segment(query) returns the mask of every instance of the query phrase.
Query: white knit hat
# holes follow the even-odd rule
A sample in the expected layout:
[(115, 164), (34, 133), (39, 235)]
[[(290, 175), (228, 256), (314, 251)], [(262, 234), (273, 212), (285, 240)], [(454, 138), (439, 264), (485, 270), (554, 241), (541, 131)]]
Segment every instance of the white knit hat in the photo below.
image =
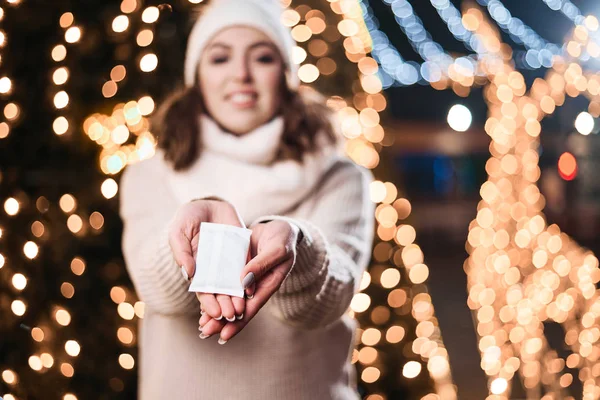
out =
[(186, 87), (192, 87), (196, 81), (198, 65), (205, 46), (214, 35), (225, 28), (233, 26), (246, 26), (258, 29), (267, 35), (279, 49), (286, 67), (286, 78), (289, 89), (296, 89), (299, 85), (297, 67), (292, 58), (292, 51), (296, 44), (288, 27), (282, 24), (281, 15), (283, 8), (279, 0), (212, 0), (195, 23), (188, 40), (185, 63), (184, 78)]

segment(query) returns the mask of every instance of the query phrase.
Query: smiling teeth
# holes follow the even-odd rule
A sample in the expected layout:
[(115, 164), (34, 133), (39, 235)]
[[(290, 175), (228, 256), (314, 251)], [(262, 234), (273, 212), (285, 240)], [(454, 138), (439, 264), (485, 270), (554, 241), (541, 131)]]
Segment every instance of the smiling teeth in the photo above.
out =
[(248, 94), (239, 93), (231, 96), (231, 101), (235, 102), (236, 103), (245, 103), (253, 100), (254, 98), (255, 97), (250, 94)]

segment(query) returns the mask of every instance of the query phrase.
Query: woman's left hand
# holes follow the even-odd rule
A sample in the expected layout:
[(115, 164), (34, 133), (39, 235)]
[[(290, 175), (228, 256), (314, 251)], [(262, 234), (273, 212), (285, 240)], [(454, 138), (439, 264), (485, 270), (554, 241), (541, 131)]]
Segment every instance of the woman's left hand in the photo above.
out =
[(251, 250), (252, 258), (242, 270), (241, 281), (249, 274), (254, 274), (254, 283), (249, 285), (246, 290), (247, 300), (243, 319), (231, 322), (215, 320), (205, 313), (201, 318), (200, 323), (203, 335), (207, 336), (215, 334), (220, 331), (221, 343), (228, 341), (241, 331), (267, 302), (279, 288), (293, 266), (296, 245), (301, 232), (297, 226), (282, 220), (275, 220), (258, 224), (252, 227), (251, 244)]

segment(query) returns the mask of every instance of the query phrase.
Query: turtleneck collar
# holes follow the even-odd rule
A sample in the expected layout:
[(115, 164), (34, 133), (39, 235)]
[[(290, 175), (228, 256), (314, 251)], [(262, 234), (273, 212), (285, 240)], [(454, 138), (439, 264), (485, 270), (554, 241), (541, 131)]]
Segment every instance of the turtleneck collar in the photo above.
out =
[(205, 114), (200, 114), (199, 124), (201, 131), (201, 136), (202, 150), (211, 153), (228, 157), (245, 163), (267, 165), (274, 161), (280, 146), (281, 139), (284, 129), (284, 121), (283, 116), (279, 115), (268, 122), (245, 134), (238, 136), (224, 130), (210, 117)]

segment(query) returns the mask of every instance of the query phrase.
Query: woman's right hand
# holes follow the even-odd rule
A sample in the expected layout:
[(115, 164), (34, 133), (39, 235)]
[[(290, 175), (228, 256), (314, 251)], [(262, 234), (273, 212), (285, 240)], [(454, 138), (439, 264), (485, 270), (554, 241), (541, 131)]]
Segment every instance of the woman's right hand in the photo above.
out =
[[(169, 243), (175, 259), (190, 280), (195, 272), (195, 260), (198, 247), (201, 222), (207, 222), (225, 224), (243, 227), (243, 223), (236, 209), (229, 202), (211, 199), (202, 199), (192, 201), (180, 207), (173, 220), (169, 231)], [(243, 315), (245, 308), (245, 299), (220, 294), (204, 293), (196, 293), (203, 311), (218, 321), (223, 317), (231, 321), (237, 316)]]

